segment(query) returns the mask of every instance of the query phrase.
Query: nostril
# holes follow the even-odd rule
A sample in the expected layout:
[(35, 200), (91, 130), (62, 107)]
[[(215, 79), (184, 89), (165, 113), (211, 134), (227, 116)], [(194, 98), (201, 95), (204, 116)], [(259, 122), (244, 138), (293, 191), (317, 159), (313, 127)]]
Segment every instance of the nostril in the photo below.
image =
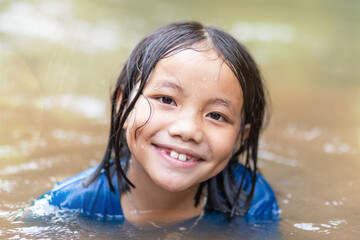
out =
[(201, 142), (203, 138), (203, 134), (200, 128), (196, 127), (194, 124), (191, 126), (183, 124), (176, 124), (178, 125), (173, 125), (170, 127), (168, 131), (171, 136), (174, 137), (178, 137), (182, 139), (182, 141), (188, 141)]

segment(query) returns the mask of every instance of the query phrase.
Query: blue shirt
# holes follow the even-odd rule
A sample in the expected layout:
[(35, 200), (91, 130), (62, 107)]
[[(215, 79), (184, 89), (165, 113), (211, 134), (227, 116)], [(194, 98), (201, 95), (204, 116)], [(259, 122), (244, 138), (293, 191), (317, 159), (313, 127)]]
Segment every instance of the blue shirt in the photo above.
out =
[[(124, 219), (123, 212), (120, 204), (120, 200), (117, 185), (117, 177), (115, 173), (111, 179), (116, 191), (112, 193), (104, 169), (96, 180), (86, 188), (82, 184), (83, 180), (89, 176), (95, 170), (96, 166), (56, 184), (53, 189), (43, 195), (40, 200), (46, 200), (50, 206), (54, 206), (62, 210), (72, 210), (77, 211), (87, 216), (98, 218), (105, 220), (117, 220), (123, 223)], [(251, 222), (255, 222), (259, 220), (275, 220), (279, 219), (279, 212), (277, 203), (274, 192), (264, 178), (259, 174), (257, 174), (257, 180), (252, 203), (244, 219)], [(238, 163), (234, 170), (235, 179), (240, 183), (244, 168), (244, 166)], [(225, 217), (220, 213), (213, 213), (205, 212), (205, 218), (212, 216), (211, 219), (223, 219), (227, 222)], [(246, 174), (244, 181), (245, 191), (250, 192), (251, 186), (251, 178), (250, 174)]]

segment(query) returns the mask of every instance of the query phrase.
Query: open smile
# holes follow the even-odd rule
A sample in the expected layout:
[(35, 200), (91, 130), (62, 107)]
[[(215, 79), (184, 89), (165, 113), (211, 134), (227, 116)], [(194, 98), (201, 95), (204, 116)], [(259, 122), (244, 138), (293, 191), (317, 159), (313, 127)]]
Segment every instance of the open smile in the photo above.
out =
[(160, 146), (153, 144), (153, 147), (167, 159), (169, 160), (186, 163), (193, 165), (201, 162), (205, 160), (201, 158), (196, 156), (188, 152), (179, 150), (175, 150), (167, 146)]

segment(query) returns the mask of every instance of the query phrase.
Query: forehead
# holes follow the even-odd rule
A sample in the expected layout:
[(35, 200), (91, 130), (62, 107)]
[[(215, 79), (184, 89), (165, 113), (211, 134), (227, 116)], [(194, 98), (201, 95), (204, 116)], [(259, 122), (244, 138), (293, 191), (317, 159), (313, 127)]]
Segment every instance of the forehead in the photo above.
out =
[[(226, 77), (232, 77), (233, 73), (216, 51), (211, 48), (198, 47), (198, 48), (184, 49), (180, 50), (175, 53), (160, 60), (156, 67), (160, 68), (164, 68), (170, 70), (183, 72), (185, 68), (189, 67), (194, 71), (192, 72), (194, 76), (205, 76), (212, 77), (215, 81), (215, 77), (219, 81), (219, 74), (221, 73), (230, 75)], [(229, 72), (226, 70), (230, 70)]]
[(163, 81), (172, 81), (186, 90), (188, 88), (193, 89), (213, 95), (224, 95), (232, 101), (242, 105), (242, 90), (239, 81), (229, 67), (214, 49), (201, 50), (193, 49), (186, 49), (178, 52), (159, 61), (154, 70), (149, 80), (148, 85), (154, 87), (161, 86)]

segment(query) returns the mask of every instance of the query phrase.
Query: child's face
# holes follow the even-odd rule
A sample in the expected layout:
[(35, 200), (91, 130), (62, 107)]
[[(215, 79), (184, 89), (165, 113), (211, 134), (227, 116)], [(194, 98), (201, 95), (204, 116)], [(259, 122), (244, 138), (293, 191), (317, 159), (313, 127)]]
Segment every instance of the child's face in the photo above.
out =
[[(181, 191), (193, 187), (219, 173), (225, 167), (233, 153), (234, 146), (238, 144), (242, 103), (242, 92), (239, 82), (231, 70), (213, 50), (199, 52), (192, 50), (184, 50), (160, 61), (156, 66), (143, 92), (147, 99), (141, 95), (125, 125), (127, 141), (132, 155), (132, 162), (129, 172), (129, 179), (143, 177), (149, 178), (148, 184), (155, 184), (169, 191)], [(149, 101), (151, 105), (151, 114)]]

